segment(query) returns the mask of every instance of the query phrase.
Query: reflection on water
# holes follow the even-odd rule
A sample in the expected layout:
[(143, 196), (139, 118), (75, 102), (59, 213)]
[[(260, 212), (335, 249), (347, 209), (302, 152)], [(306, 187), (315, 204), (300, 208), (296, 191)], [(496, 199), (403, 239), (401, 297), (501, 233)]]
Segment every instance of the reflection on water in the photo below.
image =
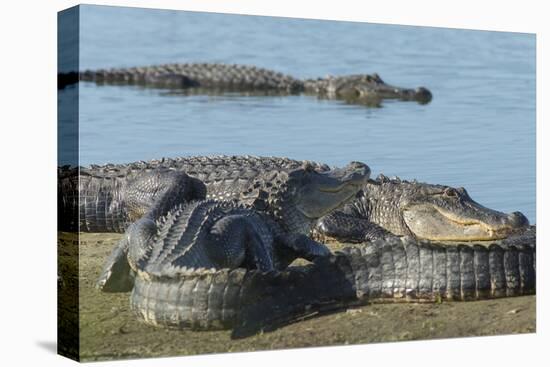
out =
[(120, 86), (98, 86), (90, 82), (80, 85), (80, 158), (82, 164), (130, 161), (180, 155), (233, 154), (280, 155), (341, 165), (351, 160), (360, 160), (369, 164), (374, 172), (431, 182), (466, 187), (474, 199), (487, 206), (509, 212), (519, 209), (535, 223), (535, 35), (432, 28), (182, 12), (85, 6), (81, 14), (81, 69), (131, 66), (178, 62), (221, 62), (257, 65), (302, 78), (377, 72), (387, 83), (407, 87), (427, 86), (435, 97), (427, 106), (412, 102), (384, 101), (381, 108), (371, 108), (302, 95), (282, 96), (265, 95), (172, 93), (168, 91)]

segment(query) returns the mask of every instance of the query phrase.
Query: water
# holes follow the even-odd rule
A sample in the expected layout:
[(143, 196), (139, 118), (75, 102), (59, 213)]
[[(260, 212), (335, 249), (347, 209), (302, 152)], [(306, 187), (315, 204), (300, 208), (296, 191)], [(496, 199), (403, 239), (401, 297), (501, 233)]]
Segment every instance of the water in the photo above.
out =
[(80, 164), (135, 161), (168, 156), (218, 154), (248, 154), (285, 156), (342, 165), (351, 160), (362, 160), (371, 167), (374, 175), (381, 173), (435, 183), (466, 187), (473, 198), (484, 205), (507, 212), (519, 210), (535, 223), (535, 35), (523, 34), (307, 20), (90, 6), (83, 6), (81, 12), (81, 69), (145, 65), (174, 62), (216, 62), (253, 64), (301, 77), (377, 72), (388, 83), (406, 87), (427, 86), (435, 97), (427, 106), (411, 102), (384, 101), (382, 108), (369, 108), (304, 96), (274, 97), (247, 97), (231, 94), (220, 96), (193, 96), (167, 95), (164, 91), (132, 87), (102, 86), (83, 82), (80, 92)]

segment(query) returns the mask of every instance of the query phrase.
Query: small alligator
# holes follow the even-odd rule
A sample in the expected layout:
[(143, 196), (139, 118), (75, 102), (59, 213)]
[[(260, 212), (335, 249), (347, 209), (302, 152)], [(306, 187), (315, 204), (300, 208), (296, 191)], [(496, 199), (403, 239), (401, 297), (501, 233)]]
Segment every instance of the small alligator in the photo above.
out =
[[(251, 186), (256, 178), (267, 171), (296, 169), (307, 162), (283, 158), (244, 156), (220, 156), (216, 157), (188, 157), (124, 164), (73, 168), (63, 167), (58, 170), (59, 184), (58, 200), (59, 224), (61, 230), (97, 232), (124, 232), (128, 225), (148, 210), (151, 203), (163, 193), (167, 186), (157, 178), (156, 188), (149, 186), (149, 197), (144, 201), (142, 186), (136, 177), (146, 172), (162, 169), (184, 172), (204, 183), (207, 192), (205, 198), (221, 200), (239, 199), (241, 194)], [(382, 175), (375, 180), (369, 180), (359, 193), (356, 199), (341, 210), (322, 219), (313, 234), (320, 240), (336, 239), (340, 242), (359, 242), (389, 235), (406, 236), (439, 241), (446, 240), (463, 241), (499, 239), (526, 228), (528, 221), (521, 213), (506, 214), (486, 208), (472, 200), (464, 189), (403, 180), (391, 180)], [(187, 185), (187, 200), (203, 198), (201, 185), (194, 180), (194, 186)], [(327, 172), (330, 168), (325, 164), (307, 161), (308, 165), (320, 172)], [(71, 221), (80, 217), (80, 223)], [(135, 200), (137, 192), (142, 198)], [(167, 180), (172, 181), (176, 178), (172, 176)]]
[(369, 180), (358, 194), (355, 200), (321, 219), (314, 230), (314, 237), (324, 242), (334, 239), (340, 242), (361, 242), (387, 236), (408, 236), (418, 239), (437, 241), (484, 241), (502, 239), (528, 228), (530, 222), (520, 211), (507, 214), (487, 208), (472, 200), (465, 189), (398, 179), (390, 179), (380, 174), (376, 180)]
[(354, 103), (377, 106), (382, 99), (398, 99), (406, 101), (416, 101), (422, 104), (430, 102), (432, 98), (431, 92), (423, 87), (413, 89), (401, 88), (386, 84), (378, 74), (363, 74), (302, 80), (269, 70), (252, 66), (221, 64), (193, 63), (191, 64), (171, 64), (142, 67), (103, 69), (94, 71), (88, 70), (78, 73), (74, 72), (58, 74), (58, 85), (60, 89), (80, 81), (96, 82), (98, 84), (132, 85), (188, 91), (192, 93), (211, 93), (236, 92), (274, 94), (297, 94), (302, 93), (328, 99), (339, 99)]

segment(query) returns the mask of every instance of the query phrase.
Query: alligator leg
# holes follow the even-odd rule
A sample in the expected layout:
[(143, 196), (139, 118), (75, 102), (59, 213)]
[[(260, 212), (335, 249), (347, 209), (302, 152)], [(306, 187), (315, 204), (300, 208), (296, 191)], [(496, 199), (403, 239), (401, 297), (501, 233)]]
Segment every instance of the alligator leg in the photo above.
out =
[(128, 241), (126, 235), (117, 245), (105, 262), (102, 272), (95, 287), (105, 292), (127, 292), (131, 291), (134, 285), (134, 273), (128, 262)]
[(275, 247), (277, 263), (277, 269), (281, 270), (286, 268), (293, 261), (298, 258), (302, 258), (312, 262), (319, 257), (325, 257), (330, 255), (331, 251), (323, 244), (318, 242), (303, 234), (289, 233), (291, 234), (285, 234), (277, 237), (276, 240), (277, 245)]
[(210, 232), (206, 245), (210, 258), (221, 268), (236, 268), (242, 266), (244, 262), (249, 268), (256, 268), (262, 271), (274, 270), (272, 248), (273, 250), (273, 237), (265, 224), (254, 217), (249, 217), (241, 215), (229, 215), (217, 221), (213, 226)]
[(134, 283), (134, 272), (131, 267), (129, 260), (135, 264), (146, 257), (150, 243), (157, 230), (156, 220), (174, 206), (185, 203), (194, 197), (203, 198), (205, 194), (204, 185), (201, 181), (190, 177), (182, 172), (167, 170), (156, 170), (152, 172), (147, 172), (130, 181), (124, 198), (130, 217), (134, 216), (136, 221), (128, 226), (123, 237), (119, 242), (106, 261), (101, 274), (96, 284), (97, 289), (107, 292), (126, 292), (132, 290)]
[(334, 239), (340, 242), (357, 243), (371, 241), (380, 238), (398, 237), (376, 224), (369, 221), (369, 220), (339, 211), (336, 211), (325, 216), (318, 221), (313, 232), (314, 237), (325, 240), (327, 239)]
[(156, 223), (148, 218), (143, 218), (129, 226), (123, 237), (118, 243), (105, 262), (102, 272), (96, 283), (96, 287), (105, 292), (126, 292), (131, 291), (134, 285), (135, 272), (130, 264), (130, 260), (134, 264), (145, 257), (147, 253), (148, 245), (157, 231)]

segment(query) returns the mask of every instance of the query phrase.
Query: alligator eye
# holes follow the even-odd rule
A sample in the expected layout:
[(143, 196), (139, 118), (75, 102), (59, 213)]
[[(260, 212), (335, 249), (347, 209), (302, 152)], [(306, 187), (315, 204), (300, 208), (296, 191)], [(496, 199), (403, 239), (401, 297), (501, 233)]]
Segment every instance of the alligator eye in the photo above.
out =
[(458, 195), (457, 191), (455, 189), (451, 188), (447, 188), (444, 192), (445, 195), (449, 197), (457, 197)]
[(340, 89), (338, 94), (344, 99), (353, 99), (357, 98), (361, 96), (361, 92), (357, 87), (353, 86), (351, 86), (344, 88)]

